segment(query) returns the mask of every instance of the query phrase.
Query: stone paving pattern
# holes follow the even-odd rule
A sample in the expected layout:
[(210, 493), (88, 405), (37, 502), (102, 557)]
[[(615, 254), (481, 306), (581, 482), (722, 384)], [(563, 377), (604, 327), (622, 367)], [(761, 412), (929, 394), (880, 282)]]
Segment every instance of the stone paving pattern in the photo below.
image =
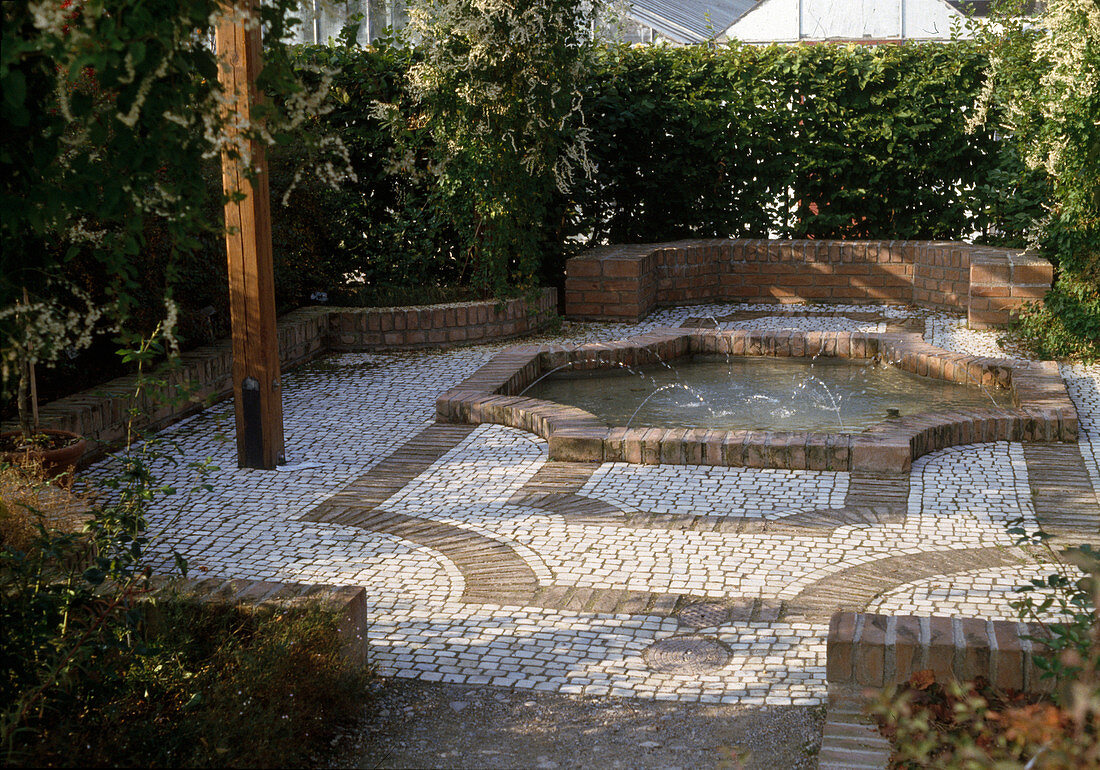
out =
[[(174, 550), (187, 557), (192, 575), (364, 587), (368, 597), (370, 661), (384, 674), (435, 681), (494, 685), (568, 693), (749, 705), (818, 704), (826, 699), (825, 643), (830, 615), (836, 610), (1011, 618), (1011, 587), (1046, 572), (1040, 553), (1021, 550), (1007, 529), (1013, 521), (1043, 522), (1065, 540), (1093, 540), (1100, 529), (1100, 366), (1061, 366), (1061, 373), (1080, 415), (1080, 443), (1042, 446), (1006, 442), (956, 447), (920, 457), (908, 474), (888, 474), (549, 462), (546, 441), (526, 432), (497, 425), (434, 425), (435, 397), (472, 374), (507, 346), (496, 344), (441, 351), (338, 354), (286, 372), (283, 386), (288, 465), (275, 472), (236, 469), (231, 403), (222, 403), (163, 432), (190, 461), (212, 459), (211, 491), (192, 490), (202, 479), (186, 462), (155, 464), (160, 478), (181, 491), (158, 504), (151, 516), (155, 556), (167, 570)], [(925, 341), (963, 354), (1005, 357), (993, 333), (967, 331), (964, 320), (940, 313), (897, 306), (710, 305), (657, 311), (642, 323), (567, 324), (546, 343), (608, 341), (706, 318), (726, 328), (883, 331), (889, 324), (924, 330)], [(652, 665), (651, 644), (670, 637), (698, 635), (726, 651), (726, 662), (705, 672)], [(89, 469), (92, 477), (109, 472), (112, 459)]]

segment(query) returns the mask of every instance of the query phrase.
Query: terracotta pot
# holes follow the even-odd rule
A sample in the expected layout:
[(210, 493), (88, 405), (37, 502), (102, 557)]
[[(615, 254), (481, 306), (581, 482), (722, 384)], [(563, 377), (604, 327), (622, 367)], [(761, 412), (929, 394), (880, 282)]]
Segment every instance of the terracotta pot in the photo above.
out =
[[(67, 431), (51, 429), (41, 429), (39, 433), (56, 436), (62, 436), (79, 439), (76, 442), (58, 449), (49, 449), (45, 450), (37, 449), (0, 452), (0, 461), (15, 464), (28, 460), (41, 462), (46, 471), (55, 474), (64, 474), (71, 473), (87, 448), (87, 441), (77, 434)], [(0, 433), (0, 438), (6, 438), (20, 435), (19, 431)]]

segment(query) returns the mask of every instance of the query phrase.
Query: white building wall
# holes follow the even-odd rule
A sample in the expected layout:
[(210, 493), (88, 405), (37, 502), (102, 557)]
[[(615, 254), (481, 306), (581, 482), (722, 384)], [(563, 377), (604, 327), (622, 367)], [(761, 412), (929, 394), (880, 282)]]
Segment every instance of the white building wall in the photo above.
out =
[(875, 39), (899, 38), (901, 34), (900, 6), (898, 0), (801, 0), (801, 39), (857, 39), (867, 37)]
[(773, 42), (796, 42), (801, 40), (870, 39), (950, 39), (952, 25), (964, 17), (942, 0), (763, 0), (760, 4), (727, 29), (722, 38), (756, 43)]
[(757, 6), (743, 16), (726, 31), (723, 37), (729, 39), (737, 39), (748, 42), (797, 41), (799, 37), (799, 0), (763, 0)]
[[(950, 39), (953, 27), (957, 27), (959, 32), (963, 32), (961, 24), (965, 19), (962, 14), (941, 0), (905, 0), (905, 23), (906, 37), (916, 39)], [(970, 37), (965, 34), (960, 34), (960, 37)]]

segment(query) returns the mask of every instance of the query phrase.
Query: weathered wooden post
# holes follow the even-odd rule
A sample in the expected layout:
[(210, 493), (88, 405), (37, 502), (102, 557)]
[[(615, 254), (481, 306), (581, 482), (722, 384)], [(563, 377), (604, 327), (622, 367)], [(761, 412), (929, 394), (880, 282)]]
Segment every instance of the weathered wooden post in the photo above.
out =
[[(246, 174), (242, 160), (223, 153), (222, 162), (224, 191), (240, 200), (230, 200), (225, 207), (225, 216), (232, 332), (233, 374), (238, 461), (239, 467), (273, 469), (284, 460), (284, 446), (279, 356), (276, 328), (268, 173), (264, 146), (261, 142), (245, 140), (251, 157), (252, 179)], [(226, 4), (215, 34), (220, 80), (229, 102), (227, 106), (230, 138), (240, 137), (242, 126), (251, 125), (252, 108), (261, 98), (255, 83), (262, 65), (262, 55), (258, 0), (237, 0)]]

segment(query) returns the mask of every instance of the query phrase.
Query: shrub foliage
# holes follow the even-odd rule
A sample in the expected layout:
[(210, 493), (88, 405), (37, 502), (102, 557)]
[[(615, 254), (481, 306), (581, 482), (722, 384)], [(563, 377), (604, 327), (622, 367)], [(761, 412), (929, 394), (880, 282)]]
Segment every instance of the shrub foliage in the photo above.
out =
[(1000, 162), (998, 144), (990, 133), (966, 135), (965, 116), (980, 83), (984, 57), (974, 45), (959, 43), (949, 45), (864, 47), (808, 46), (761, 47), (734, 45), (724, 49), (607, 48), (590, 74), (585, 109), (593, 131), (592, 155), (599, 171), (580, 198), (579, 233), (598, 240), (641, 242), (678, 237), (717, 236), (928, 239), (956, 238), (1004, 229), (983, 183)]
[(1014, 142), (1027, 169), (1050, 184), (1051, 194), (1047, 210), (1030, 225), (1032, 245), (1056, 264), (1056, 283), (1043, 304), (1024, 314), (1019, 327), (1025, 339), (1042, 355), (1100, 359), (1100, 5), (1090, 0), (1049, 0), (1034, 19), (1022, 16), (1020, 0), (1003, 0), (999, 30), (986, 30), (981, 39), (990, 59), (977, 118), (1005, 133)]
[[(541, 266), (525, 258), (497, 268), (515, 282), (540, 271), (546, 281), (560, 281), (561, 256), (589, 242), (641, 242), (704, 236), (929, 239), (976, 238), (1021, 246), (1027, 224), (1041, 213), (1046, 190), (1041, 178), (1030, 181), (1014, 147), (987, 129), (968, 134), (966, 122), (981, 87), (986, 55), (979, 45), (961, 42), (942, 45), (863, 47), (824, 46), (689, 48), (602, 46), (587, 53), (573, 83), (583, 100), (568, 116), (574, 132), (584, 128), (591, 175), (577, 174), (564, 190), (540, 181), (539, 206), (521, 215), (542, 242), (514, 249), (541, 255)], [(431, 114), (455, 115), (452, 108), (433, 114), (412, 90), (407, 72), (423, 67), (424, 52), (383, 41), (371, 48), (311, 48), (300, 53), (300, 62), (340, 69), (333, 82), (339, 105), (321, 120), (349, 144), (358, 182), (326, 196), (346, 265), (377, 285), (400, 284), (413, 274), (434, 285), (472, 279), (474, 272), (463, 268), (477, 219), (471, 207), (532, 200), (532, 176), (524, 171), (518, 153), (509, 173), (485, 176), (475, 170), (498, 156), (480, 148), (468, 159), (449, 160)], [(446, 162), (453, 175), (438, 173)]]

